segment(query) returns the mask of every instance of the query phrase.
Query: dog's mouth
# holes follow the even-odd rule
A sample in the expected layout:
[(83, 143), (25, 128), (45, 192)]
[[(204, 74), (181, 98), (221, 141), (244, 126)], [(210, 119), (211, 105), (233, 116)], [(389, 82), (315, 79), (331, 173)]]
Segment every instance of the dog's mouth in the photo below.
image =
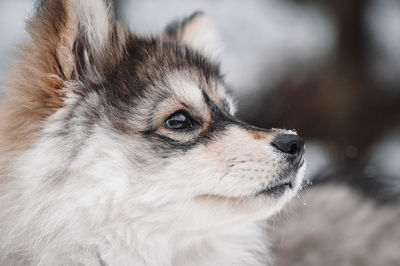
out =
[[(291, 190), (294, 188), (294, 184), (295, 180), (294, 178), (287, 178), (284, 180), (278, 181), (264, 188), (260, 191), (256, 193), (255, 197), (262, 196), (268, 196), (272, 197), (277, 198), (283, 195), (286, 191)], [(305, 161), (304, 159), (300, 161), (299, 162), (295, 168), (295, 172), (296, 172), (304, 165)]]
[(284, 177), (280, 178), (284, 180), (279, 180), (267, 186), (265, 186), (260, 190), (254, 194), (253, 193), (249, 195), (245, 196), (231, 197), (220, 195), (210, 194), (206, 194), (198, 196), (198, 198), (204, 199), (208, 199), (229, 200), (242, 201), (248, 199), (252, 199), (256, 198), (265, 197), (273, 198), (277, 199), (283, 196), (287, 191), (291, 191), (295, 189), (297, 183), (296, 178), (297, 171), (304, 166), (305, 160), (303, 159)]
[(256, 193), (255, 197), (264, 196), (279, 197), (283, 195), (287, 190), (289, 190), (293, 189), (293, 182), (292, 180), (288, 180), (286, 181), (281, 181), (267, 187)]
[(209, 195), (211, 194), (203, 195), (197, 197), (198, 199), (215, 200), (219, 201), (223, 200), (225, 202), (227, 200), (231, 202), (235, 202), (237, 203), (246, 201), (244, 200), (260, 198), (264, 197), (267, 198), (267, 197), (277, 199), (283, 196), (285, 192), (293, 189), (294, 187), (294, 180), (288, 180), (284, 181), (281, 181), (274, 184), (268, 186), (257, 192), (256, 194), (250, 195), (246, 197), (227, 197), (220, 195)]

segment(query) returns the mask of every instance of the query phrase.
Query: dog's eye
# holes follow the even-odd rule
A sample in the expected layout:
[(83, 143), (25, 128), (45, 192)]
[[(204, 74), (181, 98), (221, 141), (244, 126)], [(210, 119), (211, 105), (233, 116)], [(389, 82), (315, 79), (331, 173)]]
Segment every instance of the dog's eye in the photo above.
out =
[(192, 128), (195, 122), (193, 118), (187, 113), (184, 111), (178, 111), (170, 116), (165, 122), (165, 126), (169, 129), (176, 130), (183, 130)]

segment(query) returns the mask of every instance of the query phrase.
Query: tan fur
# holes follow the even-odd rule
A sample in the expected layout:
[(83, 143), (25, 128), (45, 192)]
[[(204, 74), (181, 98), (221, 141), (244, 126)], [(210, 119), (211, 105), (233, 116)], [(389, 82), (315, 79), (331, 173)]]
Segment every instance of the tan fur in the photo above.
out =
[[(0, 115), (0, 162), (4, 165), (14, 157), (12, 155), (28, 148), (35, 138), (35, 132), (40, 128), (43, 121), (60, 108), (64, 106), (64, 100), (68, 89), (73, 89), (71, 85), (76, 79), (76, 59), (73, 53), (73, 45), (78, 33), (77, 14), (75, 10), (76, 0), (58, 0), (56, 1), (49, 1), (48, 5), (38, 16), (28, 23), (28, 31), (31, 37), (30, 41), (22, 46), (14, 62), (14, 67), (5, 89), (8, 95), (2, 104)], [(118, 38), (118, 44), (122, 46), (125, 41), (126, 29), (122, 26), (116, 23), (116, 30)], [(122, 56), (121, 49), (115, 49), (110, 57), (117, 58)]]
[[(217, 142), (211, 144), (204, 148), (208, 150), (204, 152), (210, 153), (215, 155), (215, 160), (223, 160), (221, 161), (227, 165), (229, 169), (229, 161), (251, 160), (252, 157), (257, 158), (264, 158), (259, 154), (263, 154), (265, 151), (261, 150), (263, 145), (270, 142), (276, 134), (275, 132), (262, 132), (263, 138), (258, 138), (259, 142), (254, 141), (255, 138), (253, 133), (244, 131), (237, 128), (233, 128), (228, 131), (226, 138), (222, 138)], [(236, 143), (236, 145), (231, 145), (231, 143)], [(266, 162), (270, 158), (265, 158)], [(243, 151), (248, 151), (248, 153), (244, 153)]]
[[(9, 162), (13, 160), (18, 153), (29, 148), (31, 143), (33, 143), (35, 138), (35, 132), (40, 129), (41, 122), (59, 108), (63, 106), (63, 102), (65, 81), (71, 78), (71, 70), (65, 71), (61, 74), (59, 66), (64, 65), (67, 69), (73, 59), (68, 55), (66, 47), (71, 47), (70, 36), (76, 32), (72, 29), (62, 27), (64, 21), (70, 19), (66, 14), (63, 4), (59, 1), (52, 1), (52, 14), (47, 17), (51, 20), (45, 22), (40, 20), (36, 20), (31, 22), (28, 27), (32, 40), (22, 47), (14, 64), (13, 72), (11, 73), (8, 84), (5, 88), (9, 96), (4, 101), (0, 110), (0, 176), (4, 180), (6, 171), (5, 169)], [(61, 40), (57, 36), (58, 31), (65, 32)], [(66, 80), (61, 79), (65, 76)]]

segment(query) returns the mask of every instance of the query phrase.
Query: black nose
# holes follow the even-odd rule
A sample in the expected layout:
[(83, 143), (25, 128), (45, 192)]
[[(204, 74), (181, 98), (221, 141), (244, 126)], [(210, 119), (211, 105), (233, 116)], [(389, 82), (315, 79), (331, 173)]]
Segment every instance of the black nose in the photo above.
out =
[(304, 152), (304, 141), (300, 136), (291, 134), (278, 134), (274, 139), (271, 144), (273, 146), (282, 152), (289, 155), (291, 159), (295, 162), (299, 162)]

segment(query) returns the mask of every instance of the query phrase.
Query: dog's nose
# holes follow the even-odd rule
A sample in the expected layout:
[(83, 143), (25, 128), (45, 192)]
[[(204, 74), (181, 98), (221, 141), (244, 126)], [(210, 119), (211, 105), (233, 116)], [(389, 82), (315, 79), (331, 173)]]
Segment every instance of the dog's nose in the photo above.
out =
[(280, 151), (288, 155), (293, 161), (297, 163), (301, 158), (304, 152), (304, 141), (300, 136), (291, 134), (278, 134), (274, 139), (271, 144), (273, 146)]

